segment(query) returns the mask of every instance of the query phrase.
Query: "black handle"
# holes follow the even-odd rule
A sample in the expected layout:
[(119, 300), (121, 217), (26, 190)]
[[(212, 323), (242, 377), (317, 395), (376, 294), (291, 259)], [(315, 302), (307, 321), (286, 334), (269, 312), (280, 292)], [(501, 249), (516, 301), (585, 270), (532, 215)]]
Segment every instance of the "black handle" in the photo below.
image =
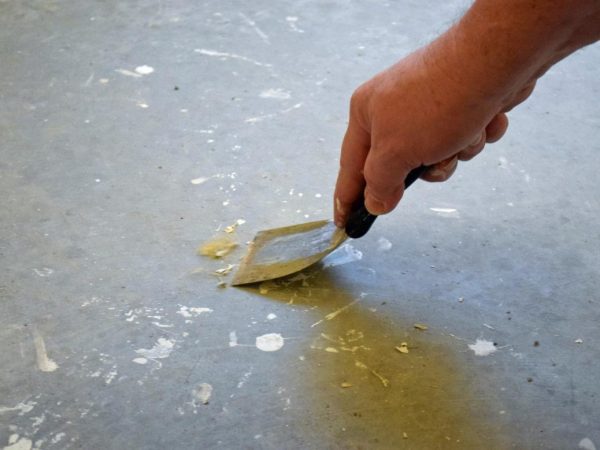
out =
[[(364, 196), (361, 195), (349, 217), (345, 227), (345, 231), (348, 236), (355, 239), (362, 237), (367, 233), (377, 217), (376, 215), (373, 215), (368, 212), (364, 204)], [(411, 171), (407, 176), (404, 182), (405, 190), (416, 181), (429, 167), (423, 165)]]

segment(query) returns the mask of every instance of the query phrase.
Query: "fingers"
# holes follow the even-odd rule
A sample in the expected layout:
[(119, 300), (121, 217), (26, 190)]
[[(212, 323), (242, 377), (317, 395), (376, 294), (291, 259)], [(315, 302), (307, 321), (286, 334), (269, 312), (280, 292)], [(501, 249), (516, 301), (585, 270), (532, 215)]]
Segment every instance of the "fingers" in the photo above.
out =
[(455, 171), (457, 167), (458, 161), (458, 155), (455, 155), (439, 163), (437, 163), (430, 167), (421, 177), (423, 179), (430, 182), (442, 182), (448, 180), (452, 176)]
[[(402, 198), (404, 190), (404, 180), (412, 168), (409, 163), (392, 152), (376, 151), (372, 149), (369, 154), (365, 163), (364, 176), (366, 181), (365, 196), (365, 205), (370, 214), (379, 215), (388, 213), (394, 209)], [(418, 163), (415, 167), (419, 167)]]
[(467, 161), (473, 158), (482, 151), (485, 145), (486, 141), (486, 132), (484, 129), (479, 136), (475, 139), (471, 145), (460, 151), (457, 155), (459, 160), (463, 161)]
[(508, 118), (505, 113), (500, 113), (493, 118), (487, 126), (485, 130), (486, 136), (486, 143), (492, 143), (498, 141), (505, 133), (508, 127)]
[(342, 145), (340, 163), (340, 168), (337, 179), (334, 197), (334, 218), (335, 224), (339, 227), (343, 227), (348, 219), (352, 206), (361, 195), (365, 185), (365, 180), (363, 174), (363, 170), (370, 146), (370, 136), (358, 123), (351, 115), (350, 121)]

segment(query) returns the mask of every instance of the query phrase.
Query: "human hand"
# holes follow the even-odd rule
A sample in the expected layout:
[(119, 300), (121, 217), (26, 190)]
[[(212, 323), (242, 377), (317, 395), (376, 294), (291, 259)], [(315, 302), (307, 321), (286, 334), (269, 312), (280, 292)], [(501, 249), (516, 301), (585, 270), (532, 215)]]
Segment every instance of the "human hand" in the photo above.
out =
[(415, 52), (360, 86), (354, 93), (351, 100), (349, 122), (342, 146), (339, 172), (335, 192), (334, 218), (337, 225), (343, 227), (354, 204), (364, 189), (365, 205), (370, 213), (378, 215), (387, 213), (394, 209), (403, 196), (405, 176), (413, 169), (423, 165), (431, 166), (420, 178), (433, 182), (445, 181), (453, 174), (459, 160), (466, 161), (480, 153), (486, 144), (500, 140), (509, 125), (506, 112), (529, 96), (535, 85), (535, 79), (516, 86), (503, 87), (502, 91), (489, 98), (478, 91), (476, 85), (471, 86), (457, 83), (446, 68), (455, 64), (453, 70), (457, 73), (469, 70), (467, 63), (449, 61), (435, 42), (430, 46)]

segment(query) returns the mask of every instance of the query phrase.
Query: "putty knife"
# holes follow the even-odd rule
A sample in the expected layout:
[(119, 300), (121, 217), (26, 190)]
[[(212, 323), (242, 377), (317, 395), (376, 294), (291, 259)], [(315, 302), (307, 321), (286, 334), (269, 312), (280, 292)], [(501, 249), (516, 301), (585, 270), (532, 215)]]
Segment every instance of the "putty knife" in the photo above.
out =
[[(331, 219), (260, 231), (249, 245), (249, 249), (233, 279), (232, 285), (236, 286), (264, 281), (278, 278), (295, 273), (319, 261), (339, 247), (348, 238), (360, 238), (366, 234), (378, 216), (370, 214), (364, 206), (364, 199), (362, 198), (357, 202), (357, 206), (351, 213), (344, 229), (337, 228)], [(405, 180), (405, 190), (427, 170), (427, 166), (422, 166), (409, 173)]]

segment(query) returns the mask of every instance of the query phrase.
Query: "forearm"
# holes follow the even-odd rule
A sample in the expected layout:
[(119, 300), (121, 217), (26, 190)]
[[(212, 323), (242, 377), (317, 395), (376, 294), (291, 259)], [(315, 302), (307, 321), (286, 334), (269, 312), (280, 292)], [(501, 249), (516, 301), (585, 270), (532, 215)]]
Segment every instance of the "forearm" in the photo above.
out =
[[(473, 94), (497, 103), (501, 107), (506, 95), (510, 95), (514, 90), (539, 77), (555, 63), (580, 48), (600, 39), (600, 0), (477, 0), (460, 21), (432, 44), (424, 56), (457, 83), (457, 88), (467, 89)], [(459, 74), (456, 61), (461, 61)]]

